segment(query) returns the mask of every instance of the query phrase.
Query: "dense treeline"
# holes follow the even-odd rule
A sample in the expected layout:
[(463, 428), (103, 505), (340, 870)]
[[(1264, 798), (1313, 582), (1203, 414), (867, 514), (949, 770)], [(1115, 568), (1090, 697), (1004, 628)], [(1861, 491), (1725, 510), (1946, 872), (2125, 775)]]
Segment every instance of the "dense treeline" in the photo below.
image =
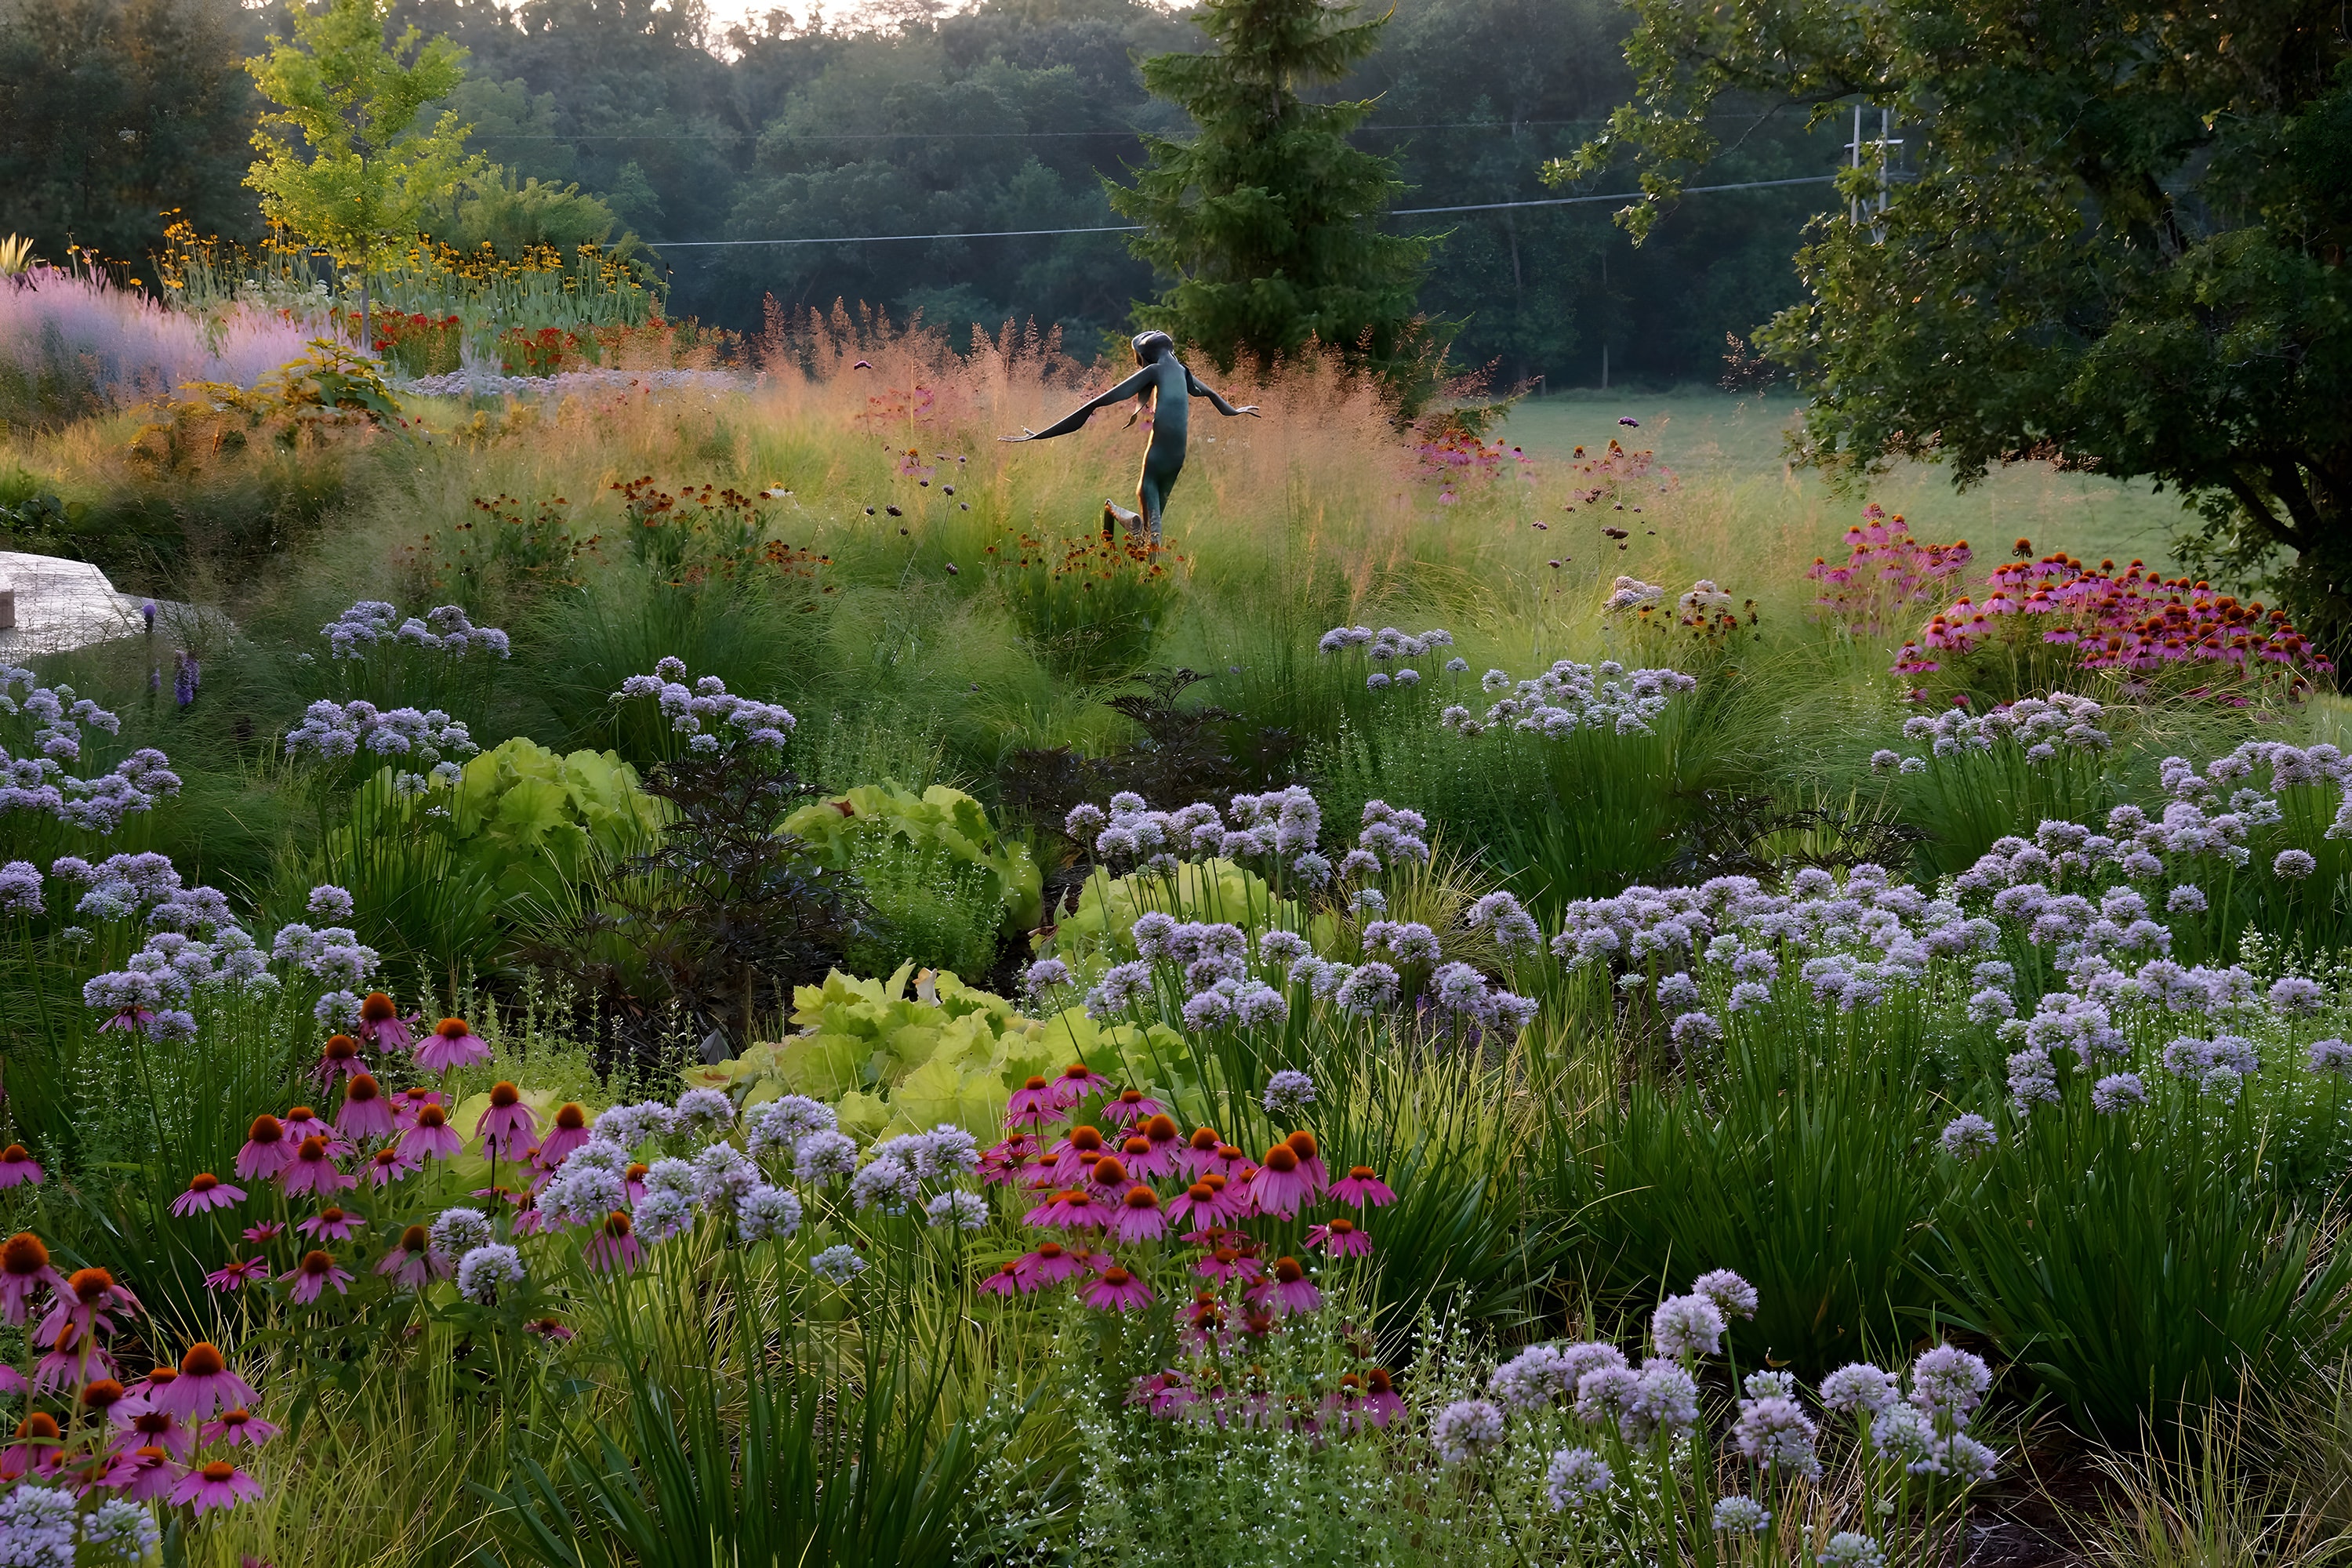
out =
[[(1137, 59), (1203, 44), (1184, 16), (1136, 0), (991, 0), (952, 16), (918, 0), (833, 27), (776, 13), (718, 37), (698, 0), (404, 0), (403, 17), (469, 50), (469, 75), (453, 102), (510, 180), (578, 184), (649, 246), (669, 278), (672, 312), (752, 328), (770, 295), (790, 309), (858, 298), (944, 321), (1058, 321), (1076, 346), (1119, 329), (1155, 281), (1117, 233), (876, 244), (695, 246), (691, 242), (1098, 227), (1118, 224), (1101, 187), (1139, 162), (1139, 131), (1182, 134), (1183, 114), (1143, 91)], [(241, 180), (254, 104), (236, 59), (257, 49), (276, 14), (222, 0), (0, 0), (0, 232), (24, 232), (52, 256), (70, 242), (135, 261), (160, 241), (164, 209), (182, 208), (200, 230), (251, 239), (258, 224)], [(1729, 331), (1744, 334), (1798, 294), (1791, 258), (1806, 216), (1834, 201), (1823, 184), (1691, 195), (1639, 252), (1608, 221), (1613, 203), (1401, 216), (1398, 230), (1444, 234), (1420, 301), (1432, 317), (1458, 323), (1454, 361), (1493, 369), (1496, 382), (1576, 385), (1616, 379), (1713, 378)], [(1602, 0), (1400, 0), (1380, 51), (1334, 94), (1377, 100), (1358, 145), (1398, 157), (1412, 208), (1554, 198), (1537, 175), (1543, 160), (1570, 151), (1628, 91), (1620, 8)], [(1760, 120), (1711, 171), (1712, 184), (1823, 174), (1839, 157), (1834, 131), (1808, 134), (1787, 113)], [(1590, 184), (1596, 193), (1629, 188), (1621, 174)]]

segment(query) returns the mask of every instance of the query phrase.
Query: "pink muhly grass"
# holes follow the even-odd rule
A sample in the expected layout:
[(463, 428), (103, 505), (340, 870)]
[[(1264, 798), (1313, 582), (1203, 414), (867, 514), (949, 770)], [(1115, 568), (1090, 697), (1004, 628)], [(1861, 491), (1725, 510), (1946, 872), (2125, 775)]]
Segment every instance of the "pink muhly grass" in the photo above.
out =
[(37, 265), (0, 288), (0, 358), (34, 379), (66, 374), (119, 409), (170, 393), (191, 382), (215, 381), (248, 387), (306, 353), (310, 328), (258, 308), (237, 306), (211, 323), (165, 307), (139, 291), (112, 288), (103, 277)]
[(199, 1173), (192, 1178), (186, 1190), (172, 1202), (170, 1213), (176, 1217), (233, 1206), (245, 1200), (247, 1194), (238, 1187), (222, 1183), (210, 1173)]

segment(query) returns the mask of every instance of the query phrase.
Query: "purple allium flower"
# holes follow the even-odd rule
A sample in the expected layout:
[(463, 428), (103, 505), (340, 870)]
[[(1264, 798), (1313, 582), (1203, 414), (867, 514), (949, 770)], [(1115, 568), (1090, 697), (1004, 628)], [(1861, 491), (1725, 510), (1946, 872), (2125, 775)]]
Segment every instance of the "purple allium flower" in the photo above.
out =
[(2172, 889), (2167, 899), (2167, 908), (2169, 912), (2179, 914), (2203, 914), (2207, 910), (2209, 904), (2201, 890), (2191, 885), (2182, 884)]
[(2352, 1077), (2352, 1046), (2338, 1038), (2330, 1037), (2315, 1041), (2310, 1048), (2309, 1064), (2311, 1071), (2329, 1073), (2341, 1077)]
[(1554, 1451), (1546, 1472), (1545, 1495), (1546, 1504), (1553, 1512), (1573, 1512), (1605, 1496), (1613, 1485), (1613, 1471), (1596, 1451), (1585, 1446)]
[(1727, 1328), (1724, 1313), (1714, 1300), (1696, 1294), (1666, 1298), (1654, 1312), (1651, 1328), (1659, 1354), (1677, 1359), (1721, 1353), (1721, 1338)]
[(1824, 1407), (1859, 1415), (1873, 1414), (1900, 1401), (1899, 1381), (1895, 1375), (1867, 1363), (1853, 1363), (1835, 1370), (1823, 1379), (1819, 1392)]
[(2309, 877), (2316, 870), (2316, 861), (2309, 852), (2295, 848), (2282, 850), (2274, 858), (2273, 868), (2274, 874), (2283, 879), (2299, 880)]
[(1646, 1361), (1637, 1373), (1619, 1426), (1628, 1442), (1642, 1443), (1655, 1436), (1680, 1436), (1695, 1426), (1699, 1415), (1698, 1389), (1694, 1376), (1677, 1363), (1654, 1357)]
[(352, 919), (354, 907), (352, 896), (342, 888), (331, 885), (321, 885), (312, 889), (307, 901), (307, 910), (311, 917), (330, 924), (338, 925)]
[(2090, 1096), (2094, 1109), (2101, 1114), (2116, 1114), (2135, 1109), (2146, 1102), (2147, 1093), (2143, 1080), (2135, 1073), (2126, 1072), (2103, 1077), (2094, 1086)]
[(1817, 1428), (1793, 1399), (1773, 1395), (1740, 1401), (1740, 1411), (1733, 1431), (1734, 1441), (1742, 1456), (1760, 1468), (1786, 1469), (1810, 1478), (1820, 1471), (1816, 1450)]
[(2009, 1056), (2008, 1061), (2011, 1110), (2021, 1117), (2028, 1114), (2034, 1104), (2042, 1102), (2055, 1103), (2059, 1097), (2054, 1067), (2048, 1051), (2039, 1047), (2031, 1047)]
[(1753, 1499), (1742, 1496), (1729, 1496), (1717, 1500), (1713, 1510), (1712, 1523), (1715, 1531), (1739, 1533), (1750, 1533), (1760, 1531), (1771, 1517), (1770, 1513)]
[(43, 911), (42, 878), (38, 868), (28, 861), (16, 860), (0, 867), (0, 914), (37, 914)]
[(1887, 1559), (1884, 1551), (1868, 1536), (1853, 1531), (1842, 1531), (1832, 1535), (1815, 1560), (1822, 1568), (1885, 1568)]
[(1710, 1300), (1724, 1318), (1753, 1318), (1760, 1303), (1760, 1296), (1756, 1288), (1731, 1269), (1715, 1269), (1703, 1274), (1693, 1282), (1693, 1295)]
[(1709, 1014), (1703, 1011), (1692, 1011), (1680, 1014), (1670, 1026), (1670, 1037), (1675, 1046), (1684, 1050), (1703, 1049), (1720, 1045), (1724, 1037), (1724, 1029)]
[(1911, 1370), (1914, 1403), (1926, 1412), (1946, 1414), (1963, 1426), (1980, 1403), (1992, 1380), (1990, 1369), (1980, 1357), (1948, 1344), (1940, 1344), (1918, 1356)]
[(1071, 977), (1066, 963), (1058, 959), (1046, 958), (1031, 964), (1024, 973), (1022, 986), (1024, 994), (1035, 999), (1053, 987), (1069, 984)]
[(1462, 1464), (1500, 1443), (1505, 1434), (1505, 1418), (1501, 1410), (1486, 1400), (1461, 1400), (1446, 1405), (1433, 1420), (1431, 1428), (1431, 1440), (1441, 1460), (1449, 1464)]
[(2274, 1009), (2288, 1015), (2305, 1015), (2319, 1011), (2326, 1003), (2326, 990), (2315, 982), (2301, 976), (2284, 976), (2273, 983), (2268, 990), (2268, 999)]
[(1394, 1002), (1399, 990), (1399, 976), (1394, 969), (1383, 963), (1369, 962), (1354, 969), (1339, 985), (1334, 999), (1343, 1011), (1355, 1015), (1368, 1014), (1386, 1007)]
[(1988, 1119), (1974, 1113), (1964, 1113), (1948, 1123), (1940, 1135), (1940, 1142), (1945, 1152), (1955, 1158), (1965, 1159), (1992, 1150), (1999, 1142), (1997, 1130)]

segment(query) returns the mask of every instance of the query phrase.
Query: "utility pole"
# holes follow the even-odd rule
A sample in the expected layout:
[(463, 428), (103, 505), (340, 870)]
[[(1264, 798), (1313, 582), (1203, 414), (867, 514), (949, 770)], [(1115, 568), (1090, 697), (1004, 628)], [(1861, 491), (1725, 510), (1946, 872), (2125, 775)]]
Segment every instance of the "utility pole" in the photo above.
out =
[[(1873, 149), (1873, 166), (1877, 174), (1877, 191), (1874, 197), (1856, 196), (1850, 201), (1850, 221), (1859, 227), (1867, 214), (1874, 219), (1883, 216), (1889, 204), (1891, 185), (1890, 162), (1893, 151), (1905, 143), (1892, 137), (1891, 109), (1882, 108), (1880, 134), (1874, 142), (1868, 143)], [(1854, 110), (1853, 136), (1849, 145), (1850, 167), (1858, 170), (1864, 167), (1863, 119), (1865, 108), (1858, 102)], [(1874, 242), (1884, 241), (1884, 223), (1873, 222), (1872, 229)]]

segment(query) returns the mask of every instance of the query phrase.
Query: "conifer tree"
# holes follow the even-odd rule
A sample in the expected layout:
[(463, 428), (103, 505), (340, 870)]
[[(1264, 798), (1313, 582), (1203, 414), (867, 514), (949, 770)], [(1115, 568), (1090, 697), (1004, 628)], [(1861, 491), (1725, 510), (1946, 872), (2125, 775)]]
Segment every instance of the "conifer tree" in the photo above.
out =
[(1111, 205), (1146, 230), (1130, 247), (1173, 282), (1158, 300), (1138, 308), (1137, 321), (1201, 347), (1224, 371), (1244, 356), (1262, 365), (1318, 338), (1394, 378), (1427, 357), (1428, 332), (1414, 314), (1414, 297), (1433, 241), (1381, 233), (1378, 219), (1403, 189), (1393, 161), (1350, 147), (1345, 136), (1370, 114), (1371, 101), (1305, 102), (1300, 89), (1338, 79), (1374, 49), (1388, 18), (1354, 22), (1355, 7), (1306, 0), (1206, 0), (1195, 20), (1218, 47), (1206, 54), (1160, 54), (1142, 62), (1148, 89), (1187, 109), (1199, 129), (1190, 141), (1146, 136), (1148, 160), (1132, 187), (1109, 185)]

